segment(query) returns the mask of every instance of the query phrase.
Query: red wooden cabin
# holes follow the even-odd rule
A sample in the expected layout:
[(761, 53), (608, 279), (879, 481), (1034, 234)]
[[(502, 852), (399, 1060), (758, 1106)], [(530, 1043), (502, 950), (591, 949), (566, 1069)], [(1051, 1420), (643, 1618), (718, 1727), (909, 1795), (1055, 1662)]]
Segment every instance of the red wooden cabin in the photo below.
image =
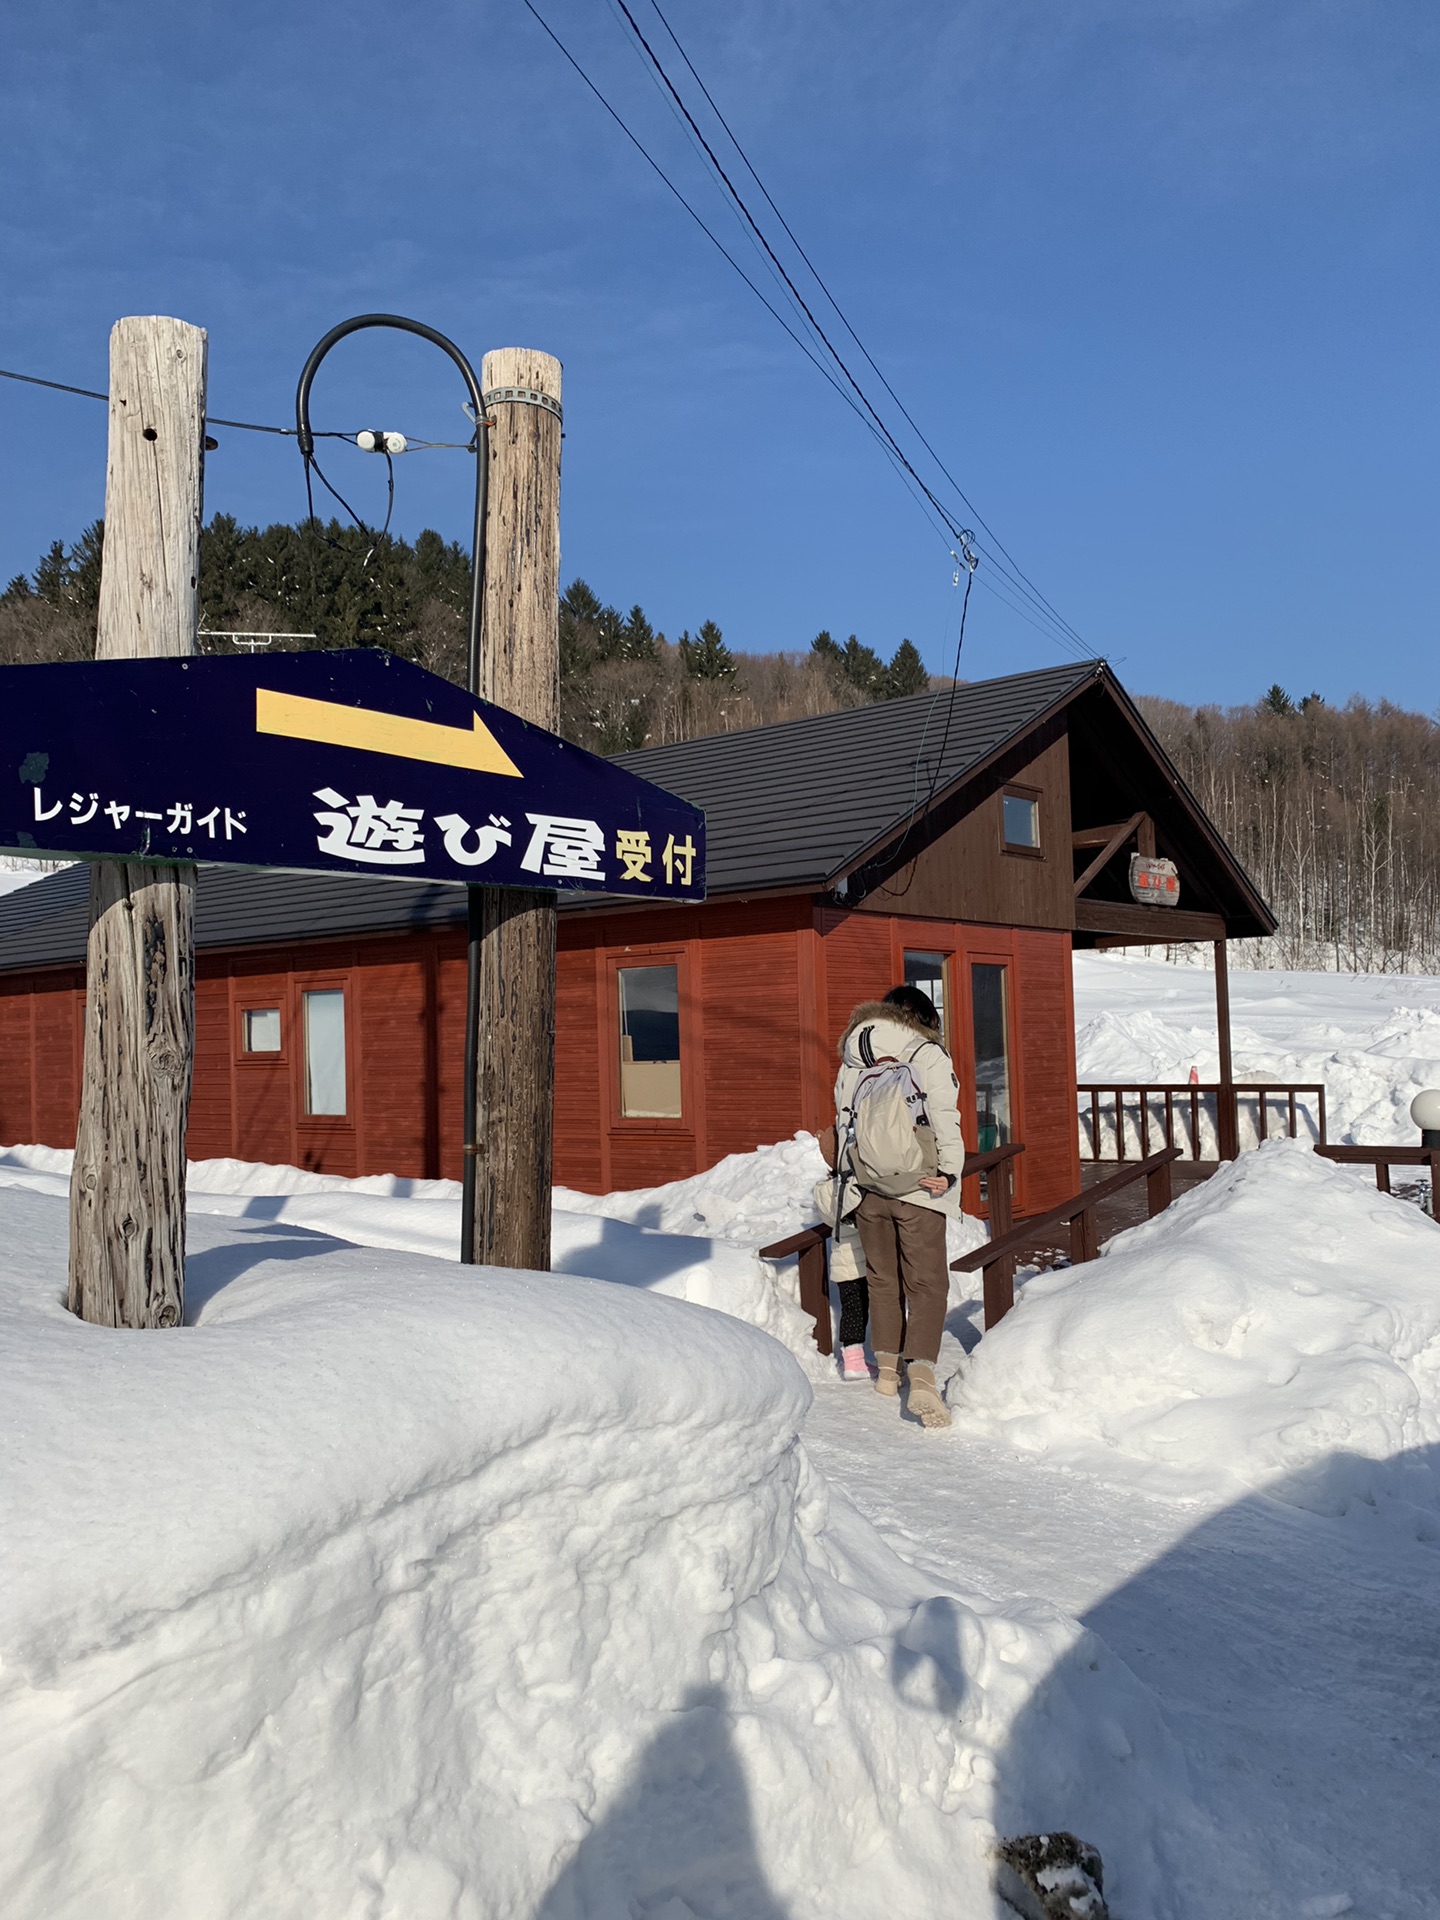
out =
[[(960, 1075), (972, 1147), (1021, 1140), (1016, 1209), (1035, 1213), (1079, 1187), (1071, 955), (1073, 945), (1254, 936), (1274, 929), (1268, 910), (1106, 666), (1092, 663), (1031, 674), (628, 755), (624, 764), (706, 808), (709, 894), (702, 906), (650, 908), (601, 899), (564, 906), (560, 916), (555, 1113), (556, 1179), (589, 1192), (656, 1184), (829, 1121), (836, 1041), (854, 1004), (910, 977), (940, 1002)], [(197, 1044), (189, 1155), (290, 1163), (333, 1174), (460, 1175), (464, 957), (464, 890), (425, 883), (205, 868), (198, 893)], [(0, 902), (0, 1141), (72, 1145), (81, 1057), (87, 891), (84, 869), (68, 868)], [(1134, 844), (1178, 863), (1180, 905), (1136, 905), (1129, 897), (1125, 855)]]

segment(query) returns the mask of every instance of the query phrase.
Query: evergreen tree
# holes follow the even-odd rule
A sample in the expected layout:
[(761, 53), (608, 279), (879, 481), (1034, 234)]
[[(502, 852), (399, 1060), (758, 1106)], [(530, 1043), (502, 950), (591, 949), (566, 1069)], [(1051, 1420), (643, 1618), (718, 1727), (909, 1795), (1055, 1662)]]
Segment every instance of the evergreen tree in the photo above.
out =
[(595, 623), (595, 648), (597, 660), (602, 661), (626, 658), (626, 621), (613, 606), (603, 606)]
[(929, 676), (918, 651), (909, 639), (905, 638), (901, 641), (887, 669), (885, 691), (885, 698), (900, 698), (929, 691)]
[(874, 698), (884, 697), (886, 685), (886, 668), (879, 655), (871, 648), (859, 642), (857, 636), (853, 634), (848, 637), (843, 653), (843, 669), (846, 679), (859, 690)]
[(1278, 715), (1289, 715), (1295, 711), (1294, 703), (1279, 683), (1273, 683), (1259, 703), (1262, 709)]
[(810, 652), (821, 660), (851, 686), (872, 699), (886, 697), (887, 681), (885, 664), (873, 649), (859, 642), (855, 634), (850, 635), (842, 648), (827, 630), (821, 630), (812, 643)]
[(633, 605), (625, 621), (622, 653), (624, 658), (632, 660), (654, 660), (658, 654), (655, 632), (646, 617), (639, 603)]
[(97, 520), (89, 525), (74, 544), (67, 549), (62, 541), (56, 540), (36, 568), (33, 577), (35, 594), (56, 608), (86, 617), (93, 617), (98, 610), (104, 530), (103, 521)]
[(733, 677), (737, 670), (733, 655), (723, 639), (721, 631), (715, 622), (708, 620), (701, 625), (693, 641), (686, 630), (678, 642), (682, 667), (688, 677), (700, 680), (717, 681)]

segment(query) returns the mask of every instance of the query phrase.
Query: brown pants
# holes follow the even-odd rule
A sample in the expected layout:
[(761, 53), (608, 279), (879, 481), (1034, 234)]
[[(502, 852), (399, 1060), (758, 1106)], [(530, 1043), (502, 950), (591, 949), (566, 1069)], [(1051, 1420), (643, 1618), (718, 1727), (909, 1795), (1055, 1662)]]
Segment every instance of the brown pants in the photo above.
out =
[(948, 1300), (945, 1216), (925, 1206), (866, 1192), (854, 1217), (865, 1255), (869, 1286), (871, 1339), (875, 1353), (902, 1354), (909, 1359), (933, 1363), (937, 1360)]

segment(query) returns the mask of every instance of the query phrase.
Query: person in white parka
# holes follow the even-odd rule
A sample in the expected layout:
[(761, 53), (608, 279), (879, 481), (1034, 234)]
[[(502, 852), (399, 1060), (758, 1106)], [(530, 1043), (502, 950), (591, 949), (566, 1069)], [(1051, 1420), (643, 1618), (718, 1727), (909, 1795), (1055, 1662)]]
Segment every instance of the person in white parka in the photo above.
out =
[(892, 988), (883, 1001), (862, 1003), (853, 1013), (841, 1041), (841, 1064), (835, 1086), (838, 1135), (846, 1138), (857, 1087), (870, 1070), (889, 1060), (907, 1064), (924, 1098), (924, 1117), (933, 1137), (935, 1170), (899, 1196), (870, 1190), (851, 1180), (841, 1208), (854, 1221), (866, 1257), (872, 1342), (878, 1371), (876, 1392), (898, 1395), (901, 1358), (906, 1362), (909, 1409), (928, 1426), (948, 1426), (951, 1420), (934, 1375), (949, 1296), (945, 1219), (959, 1217), (965, 1145), (959, 1111), (959, 1085), (950, 1056), (942, 1043), (939, 1013), (925, 994), (909, 984)]

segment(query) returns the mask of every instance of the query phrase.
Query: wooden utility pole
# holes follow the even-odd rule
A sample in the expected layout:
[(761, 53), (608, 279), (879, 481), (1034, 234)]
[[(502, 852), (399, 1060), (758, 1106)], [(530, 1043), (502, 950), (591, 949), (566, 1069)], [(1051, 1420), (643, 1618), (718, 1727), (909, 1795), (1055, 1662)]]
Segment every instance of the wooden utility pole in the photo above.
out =
[[(541, 1270), (550, 1267), (556, 912), (554, 895), (520, 890), (479, 888), (480, 998), (474, 1245), (476, 1262)], [(559, 488), (561, 445), (561, 362), (546, 353), (503, 348), (485, 355), (482, 373), (488, 428), (489, 468), (480, 696), (551, 732), (558, 725)], [(521, 799), (511, 831), (530, 834)]]
[[(181, 1324), (184, 1298), (185, 1146), (194, 1038), (193, 866), (102, 861), (92, 865), (83, 1077), (71, 1190), (69, 1304), (82, 1319), (111, 1326), (157, 1329)], [(206, 333), (175, 318), (141, 317), (120, 320), (111, 333), (105, 535), (95, 657), (101, 660), (194, 654), (196, 642), (206, 388)]]

